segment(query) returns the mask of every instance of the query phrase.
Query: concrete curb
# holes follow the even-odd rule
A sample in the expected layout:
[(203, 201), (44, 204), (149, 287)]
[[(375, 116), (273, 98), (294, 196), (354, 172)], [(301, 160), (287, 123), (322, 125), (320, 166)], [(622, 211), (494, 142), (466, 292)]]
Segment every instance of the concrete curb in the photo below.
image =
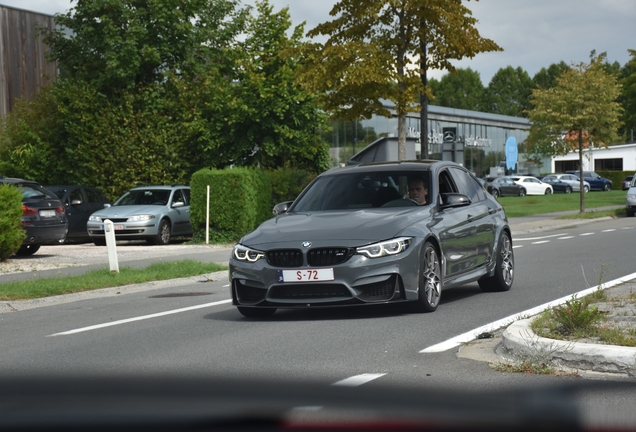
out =
[(503, 332), (502, 341), (503, 348), (514, 355), (515, 359), (535, 359), (542, 362), (550, 362), (556, 365), (579, 370), (626, 375), (636, 379), (636, 348), (629, 347), (555, 340), (541, 337), (535, 334), (530, 327), (531, 319), (525, 319), (514, 322)]

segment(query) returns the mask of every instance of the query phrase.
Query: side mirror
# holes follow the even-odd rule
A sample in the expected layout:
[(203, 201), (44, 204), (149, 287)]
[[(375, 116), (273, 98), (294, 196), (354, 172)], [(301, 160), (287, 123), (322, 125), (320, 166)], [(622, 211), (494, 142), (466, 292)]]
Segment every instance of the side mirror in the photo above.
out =
[(176, 202), (172, 204), (172, 208), (176, 208), (183, 207), (185, 204), (182, 202)]
[(471, 204), (470, 199), (465, 195), (457, 193), (442, 193), (440, 197), (441, 202), (440, 205), (440, 209), (452, 208), (459, 207), (467, 206)]
[(81, 205), (82, 203), (81, 201), (77, 199), (72, 199), (70, 205), (71, 203), (71, 206), (77, 205)]
[(294, 201), (290, 201), (286, 202), (283, 202), (278, 204), (274, 206), (272, 212), (274, 216), (277, 216), (281, 214), (286, 213), (289, 208), (293, 202)]
[(111, 206), (111, 204), (107, 203), (106, 202), (103, 206), (103, 208), (110, 208)]

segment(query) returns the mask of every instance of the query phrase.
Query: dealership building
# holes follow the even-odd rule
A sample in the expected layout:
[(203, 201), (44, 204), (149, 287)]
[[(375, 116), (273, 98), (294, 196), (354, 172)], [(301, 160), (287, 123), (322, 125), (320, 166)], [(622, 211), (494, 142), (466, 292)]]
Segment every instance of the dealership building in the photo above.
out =
[[(530, 123), (528, 119), (516, 117), (429, 105), (428, 110), (428, 133), (429, 157), (433, 159), (450, 160), (460, 163), (480, 177), (513, 173), (525, 175), (536, 175), (578, 169), (578, 152), (572, 152), (566, 156), (531, 159), (525, 151), (525, 141), (529, 133)], [(331, 155), (335, 165), (398, 159), (397, 120), (393, 107), (387, 102), (384, 106), (394, 114), (392, 118), (375, 116), (370, 119), (351, 123), (334, 122), (331, 134), (323, 136), (331, 144)], [(584, 170), (600, 170), (636, 171), (636, 144), (622, 144), (599, 149), (586, 149), (584, 156)], [(419, 159), (421, 154), (420, 115), (416, 112), (407, 115), (407, 159)], [(518, 152), (517, 163), (512, 170), (506, 170), (506, 144), (512, 139), (516, 142)]]

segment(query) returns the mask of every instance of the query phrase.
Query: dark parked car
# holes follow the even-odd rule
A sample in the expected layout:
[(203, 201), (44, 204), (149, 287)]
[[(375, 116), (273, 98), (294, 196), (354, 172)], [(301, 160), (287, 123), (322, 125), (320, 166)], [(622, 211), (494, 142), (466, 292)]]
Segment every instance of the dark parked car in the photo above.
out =
[(115, 236), (117, 240), (137, 240), (142, 239), (152, 244), (169, 244), (172, 236), (192, 236), (193, 230), (190, 219), (190, 187), (181, 185), (174, 185), (170, 186), (144, 186), (133, 188), (120, 197), (112, 206), (97, 211), (90, 216), (87, 225), (88, 234), (96, 245), (105, 245), (104, 221), (109, 218), (114, 224)]
[[(593, 190), (610, 191), (612, 188), (612, 181), (606, 178), (601, 177), (600, 175), (592, 171), (583, 171), (583, 176), (584, 180), (590, 184), (590, 189)], [(576, 175), (580, 177), (580, 171), (566, 171), (566, 173)]]
[(63, 185), (61, 186), (46, 186), (46, 189), (52, 192), (61, 200), (65, 207), (66, 214), (69, 224), (69, 228), (66, 241), (91, 241), (86, 226), (89, 216), (94, 212), (100, 209), (110, 206), (110, 202), (100, 190), (96, 188), (88, 186), (72, 185)]
[(554, 192), (562, 192), (568, 194), (572, 193), (573, 187), (568, 183), (558, 178), (551, 176), (547, 176), (543, 178), (542, 182), (548, 184), (552, 186)]
[[(542, 180), (543, 182), (548, 183), (554, 186), (555, 183), (565, 183), (570, 185), (571, 191), (576, 192), (580, 192), (581, 185), (580, 178), (572, 174), (559, 174), (550, 174), (543, 177)], [(590, 184), (586, 181), (583, 181), (583, 187), (585, 193), (589, 192), (590, 188)], [(554, 180), (560, 180), (560, 182), (553, 183)], [(563, 188), (560, 185), (559, 188)], [(555, 193), (557, 190), (555, 187)], [(567, 192), (567, 190), (563, 192)]]
[[(245, 316), (269, 316), (279, 308), (300, 308), (409, 302), (417, 312), (435, 311), (445, 289), (477, 281), (483, 291), (506, 291), (513, 285), (514, 263), (510, 228), (503, 208), (464, 167), (451, 162), (429, 162), (373, 163), (334, 169), (318, 176), (295, 201), (278, 204), (274, 212), (277, 216), (243, 237), (235, 247), (229, 262), (230, 288), (234, 306)], [(421, 205), (407, 197), (409, 180), (419, 179), (429, 186), (428, 204)]]
[(519, 185), (513, 181), (510, 177), (503, 176), (501, 177), (490, 177), (486, 178), (486, 189), (496, 198), (500, 196), (525, 196), (527, 191), (523, 186)]
[(622, 190), (628, 190), (630, 187), (633, 177), (634, 176), (626, 176), (622, 183)]
[(68, 224), (63, 205), (55, 195), (35, 182), (16, 178), (5, 178), (0, 175), (0, 182), (17, 186), (21, 188), (23, 213), (22, 220), (22, 225), (26, 232), (26, 236), (21, 247), (17, 252), (18, 255), (31, 255), (38, 251), (42, 244), (56, 244), (64, 241), (67, 234)]

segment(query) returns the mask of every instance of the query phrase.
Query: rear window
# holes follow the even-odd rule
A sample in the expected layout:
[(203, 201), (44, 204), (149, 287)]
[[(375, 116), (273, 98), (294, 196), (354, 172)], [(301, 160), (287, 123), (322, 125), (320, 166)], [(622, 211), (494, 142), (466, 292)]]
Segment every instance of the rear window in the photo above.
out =
[(32, 184), (23, 184), (18, 186), (20, 186), (22, 195), (24, 200), (31, 199), (48, 199), (46, 198), (55, 199), (59, 198), (53, 193), (49, 191), (38, 185)]

